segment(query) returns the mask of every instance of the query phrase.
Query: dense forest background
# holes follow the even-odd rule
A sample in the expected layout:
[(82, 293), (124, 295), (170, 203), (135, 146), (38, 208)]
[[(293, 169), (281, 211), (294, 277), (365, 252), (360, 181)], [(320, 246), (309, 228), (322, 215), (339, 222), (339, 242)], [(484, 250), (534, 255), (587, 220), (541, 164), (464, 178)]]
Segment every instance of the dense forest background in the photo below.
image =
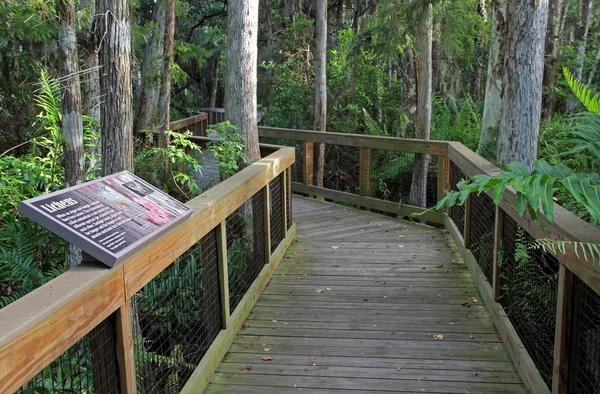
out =
[[(489, 94), (512, 79), (520, 82), (521, 74), (499, 73), (497, 65), (521, 49), (508, 46), (520, 39), (509, 23), (527, 2), (472, 0), (451, 1), (347, 0), (328, 1), (260, 0), (258, 12), (258, 39), (256, 100), (265, 125), (309, 130), (325, 128), (329, 132), (351, 133), (459, 141), (492, 161), (496, 161), (499, 117), (498, 100)], [(85, 180), (102, 175), (101, 128), (118, 116), (103, 115), (99, 109), (111, 98), (101, 93), (100, 81), (104, 76), (99, 49), (107, 37), (98, 34), (108, 13), (103, 11), (106, 1), (81, 1), (6, 0), (0, 4), (0, 205), (3, 211), (0, 226), (0, 307), (63, 271), (64, 246), (61, 241), (17, 215), (19, 201), (71, 184), (66, 170), (70, 155), (64, 131), (73, 114), (73, 75), (77, 75), (81, 105)], [(131, 81), (135, 171), (184, 200), (200, 192), (189, 173), (199, 165), (188, 152), (199, 149), (181, 136), (164, 134), (168, 121), (193, 115), (203, 107), (225, 107), (228, 57), (228, 8), (232, 3), (209, 0), (138, 0), (126, 3), (131, 24), (130, 57), (126, 75)], [(583, 148), (569, 133), (583, 123), (598, 121), (573, 115), (593, 109), (599, 100), (591, 93), (600, 90), (600, 41), (599, 6), (594, 0), (542, 0), (544, 10), (532, 26), (544, 32), (539, 68), (543, 73), (543, 84), (526, 87), (523, 103), (515, 102), (536, 131), (527, 167), (538, 157), (553, 165), (562, 164), (579, 173), (594, 174), (600, 166), (598, 140), (590, 136)], [(554, 191), (554, 199), (588, 221), (594, 220), (589, 209), (560, 184)], [(222, 158), (233, 169), (242, 155), (244, 141), (236, 138), (226, 124), (218, 127), (230, 136), (229, 157)], [(326, 122), (318, 122), (315, 90), (317, 84), (326, 83)], [(168, 181), (154, 163), (158, 156), (183, 171)], [(142, 132), (155, 127), (163, 131), (156, 147), (149, 147)], [(326, 7), (324, 36), (319, 38), (317, 27), (318, 5)], [(335, 172), (344, 165), (343, 158), (334, 164), (325, 163), (325, 172)], [(420, 94), (428, 74), (431, 91)], [(541, 105), (524, 105), (541, 94)], [(325, 48), (326, 60), (320, 63), (318, 48)], [(525, 30), (521, 39), (537, 36)], [(115, 131), (122, 128), (118, 122), (109, 124)], [(186, 144), (188, 155), (176, 151)], [(592, 130), (598, 136), (598, 123)], [(505, 95), (516, 93), (508, 88)]]

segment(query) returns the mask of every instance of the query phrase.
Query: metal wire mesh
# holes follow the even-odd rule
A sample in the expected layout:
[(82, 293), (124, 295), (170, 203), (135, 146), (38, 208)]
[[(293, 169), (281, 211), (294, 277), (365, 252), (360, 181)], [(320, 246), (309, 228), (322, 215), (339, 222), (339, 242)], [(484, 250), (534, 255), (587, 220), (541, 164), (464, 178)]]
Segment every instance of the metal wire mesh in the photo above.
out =
[(479, 195), (475, 194), (471, 195), (469, 236), (470, 238), (470, 249), (483, 272), (488, 282), (492, 283), (493, 273), (493, 261), (495, 226), (495, 213), (496, 209), (492, 199), (484, 193)]
[(222, 328), (216, 232), (213, 230), (142, 288), (132, 299), (132, 319), (137, 380), (138, 393), (168, 393), (180, 391)]
[(228, 217), (226, 221), (228, 266), (229, 276), (230, 310), (233, 312), (267, 261), (265, 255), (264, 228), (264, 189), (257, 193), (246, 203)]
[(573, 285), (573, 312), (571, 334), (570, 360), (568, 394), (600, 394), (600, 294), (596, 293), (579, 278), (575, 277)]
[(270, 216), (271, 249), (271, 253), (273, 253), (283, 238), (283, 216), (286, 212), (283, 212), (283, 198), (285, 197), (284, 192), (282, 189), (282, 179), (283, 173), (281, 175), (272, 180), (269, 185), (271, 199), (270, 204), (271, 209)]
[(537, 247), (532, 236), (527, 233), (511, 218), (507, 215), (504, 220), (503, 233), (503, 240), (501, 246), (500, 264), (502, 289), (500, 301), (523, 343), (536, 365), (541, 375), (550, 388), (552, 384), (552, 377), (559, 267), (559, 263), (555, 257)]
[(287, 169), (289, 170), (286, 170), (287, 182), (287, 189), (286, 193), (287, 207), (286, 217), (287, 223), (287, 230), (291, 229), (292, 223), (292, 203), (291, 174), (291, 169)]
[(116, 327), (114, 313), (103, 321), (88, 334), (77, 342), (23, 386), (15, 393), (100, 393), (115, 394), (119, 393), (119, 371), (116, 350)]
[(304, 168), (303, 170), (304, 162), (304, 146), (303, 142), (290, 140), (272, 138), (268, 137), (261, 137), (260, 140), (261, 143), (277, 145), (295, 147), (295, 161), (291, 167), (291, 171), (292, 181), (302, 183), (304, 180)]
[(324, 188), (356, 194), (359, 194), (360, 161), (359, 160), (360, 152), (359, 148), (344, 146), (327, 144), (325, 152)]
[[(411, 153), (384, 150), (380, 149), (372, 149), (372, 156), (371, 179), (371, 197), (389, 201), (398, 202), (404, 204), (408, 204), (414, 169), (414, 163), (415, 155)], [(437, 156), (433, 156), (429, 155), (429, 163), (427, 175), (427, 206), (431, 207), (437, 204)]]
[[(460, 206), (456, 205), (451, 207), (449, 213), (451, 218), (456, 225), (461, 234), (464, 236), (464, 231), (465, 209), (464, 205)], [(457, 184), (462, 180), (467, 178), (464, 173), (455, 163), (451, 162), (450, 165), (450, 176), (451, 190), (457, 190)]]

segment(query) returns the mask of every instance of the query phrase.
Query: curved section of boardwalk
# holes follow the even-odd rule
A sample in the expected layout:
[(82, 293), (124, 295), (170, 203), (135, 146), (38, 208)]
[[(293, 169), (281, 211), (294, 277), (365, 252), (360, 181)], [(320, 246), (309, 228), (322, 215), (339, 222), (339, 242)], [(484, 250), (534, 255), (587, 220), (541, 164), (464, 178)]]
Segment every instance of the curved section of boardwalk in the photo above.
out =
[(498, 334), (470, 276), (446, 231), (337, 205), (294, 196), (293, 218), (297, 225), (297, 238), (290, 248), (207, 388), (206, 393), (388, 393), (392, 392), (483, 393), (521, 393), (525, 390), (504, 346), (498, 339)]

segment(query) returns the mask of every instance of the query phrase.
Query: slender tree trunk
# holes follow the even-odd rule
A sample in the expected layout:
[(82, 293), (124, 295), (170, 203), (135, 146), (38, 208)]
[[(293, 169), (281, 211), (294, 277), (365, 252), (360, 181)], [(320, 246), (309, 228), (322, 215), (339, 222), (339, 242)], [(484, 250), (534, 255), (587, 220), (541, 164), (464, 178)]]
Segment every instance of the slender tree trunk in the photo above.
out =
[[(424, 18), (419, 24), (417, 37), (419, 46), (418, 58), (417, 84), (418, 86), (417, 95), (416, 138), (428, 140), (430, 137), (432, 108), (432, 51), (433, 29), (433, 5), (429, 3), (423, 6)], [(427, 176), (430, 158), (429, 155), (421, 154), (416, 154), (414, 161), (414, 168), (409, 198), (409, 204), (416, 206), (425, 207), (427, 204)]]
[(94, 39), (99, 49), (99, 58), (102, 68), (100, 84), (103, 99), (101, 107), (102, 164), (102, 175), (108, 175), (125, 170), (133, 171), (132, 104), (131, 79), (131, 33), (129, 13), (129, 2), (125, 0), (97, 0), (96, 7), (97, 14), (94, 20)]
[[(326, 131), (327, 108), (326, 67), (327, 22), (327, 0), (317, 0), (316, 21), (316, 40), (315, 63), (315, 107), (314, 130), (323, 132)], [(325, 159), (325, 144), (318, 142), (315, 146), (314, 159), (315, 157), (314, 180), (316, 186), (323, 187)]]
[[(174, 36), (175, 14), (175, 0), (165, 0), (166, 4), (164, 48), (163, 50), (164, 58), (164, 65), (161, 76), (160, 93), (158, 103), (158, 121), (159, 139), (158, 143), (160, 148), (166, 148), (169, 144), (169, 135), (165, 132), (169, 130), (170, 116), (171, 88), (172, 67), (174, 52)], [(163, 165), (161, 177), (163, 184), (166, 184), (170, 171), (170, 165), (169, 160), (165, 157), (163, 161)]]
[[(588, 33), (591, 20), (593, 5), (593, 0), (580, 0), (580, 18), (575, 25), (574, 32), (574, 44), (577, 45), (577, 54), (575, 62), (575, 75), (578, 80), (583, 81), (583, 71)], [(567, 113), (573, 113), (579, 104), (579, 101), (570, 96), (566, 103)]]
[(506, 15), (506, 0), (494, 0), (492, 7), (492, 27), (489, 48), (488, 68), (484, 104), (484, 109), (482, 121), (482, 128), (478, 148), (480, 155), (493, 162), (496, 162), (497, 144), (501, 118), (503, 97), (504, 93), (504, 57), (506, 53), (506, 30), (507, 26)]
[(558, 44), (560, 33), (562, 17), (562, 10), (563, 0), (550, 0), (549, 5), (549, 14), (548, 18), (545, 51), (546, 60), (544, 68), (543, 86), (549, 90), (544, 98), (543, 105), (543, 111), (547, 120), (552, 118), (554, 111), (554, 95), (551, 90), (554, 86), (555, 80), (556, 65), (558, 56)]
[(360, 34), (361, 30), (362, 8), (362, 0), (353, 0), (353, 12), (354, 10), (353, 17), (352, 26), (354, 31), (356, 34)]
[(245, 147), (245, 152), (252, 162), (260, 159), (256, 113), (257, 109), (257, 40), (258, 32), (258, 0), (231, 0), (228, 5), (228, 24), (226, 74), (225, 87), (225, 114), (228, 120), (237, 128), (238, 132), (246, 136)]
[(589, 75), (587, 84), (590, 85), (593, 83), (596, 71), (597, 71), (598, 65), (600, 62), (600, 49), (599, 49), (596, 55), (593, 67), (592, 68)]
[(151, 36), (146, 45), (143, 62), (141, 68), (141, 74), (140, 89), (137, 97), (135, 115), (133, 126), (133, 130), (136, 135), (140, 132), (158, 124), (158, 118), (159, 114), (157, 110), (161, 86), (162, 72), (164, 68), (164, 52), (165, 26), (167, 10), (167, 0), (158, 0), (155, 5), (154, 10), (154, 28)]
[(220, 54), (216, 54), (216, 55), (213, 61), (213, 77), (211, 83), (211, 87), (209, 105), (210, 108), (216, 108), (217, 94), (218, 92), (219, 76)]
[[(56, 10), (59, 21), (58, 32), (58, 43), (60, 58), (60, 73), (64, 83), (62, 89), (62, 130), (65, 143), (64, 154), (64, 178), (65, 188), (82, 183), (85, 179), (83, 139), (83, 128), (81, 108), (81, 98), (77, 47), (74, 21), (75, 17), (75, 8), (74, 3), (68, 0), (57, 0), (56, 5)], [(68, 243), (66, 251), (66, 262), (67, 268), (71, 268), (81, 263), (81, 250)]]
[(537, 157), (537, 151), (541, 113), (542, 89), (544, 58), (544, 44), (545, 40), (548, 14), (548, 0), (540, 0), (533, 2), (526, 0), (510, 1), (507, 6), (507, 45), (505, 54), (504, 95), (498, 145), (498, 163), (507, 164), (513, 161), (519, 161), (529, 168), (533, 169), (533, 162)]

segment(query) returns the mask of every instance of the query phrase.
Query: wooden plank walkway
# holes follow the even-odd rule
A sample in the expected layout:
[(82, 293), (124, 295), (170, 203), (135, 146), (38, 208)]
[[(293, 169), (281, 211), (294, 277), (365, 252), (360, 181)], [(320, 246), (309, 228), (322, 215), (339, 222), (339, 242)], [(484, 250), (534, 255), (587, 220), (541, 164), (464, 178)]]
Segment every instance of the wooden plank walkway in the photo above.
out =
[(293, 219), (297, 224), (297, 237), (217, 370), (205, 393), (339, 393), (366, 394), (398, 392), (419, 393), (522, 393), (526, 391), (493, 324), (489, 313), (479, 298), (475, 285), (446, 231), (439, 229), (337, 205), (295, 196), (293, 202)]

